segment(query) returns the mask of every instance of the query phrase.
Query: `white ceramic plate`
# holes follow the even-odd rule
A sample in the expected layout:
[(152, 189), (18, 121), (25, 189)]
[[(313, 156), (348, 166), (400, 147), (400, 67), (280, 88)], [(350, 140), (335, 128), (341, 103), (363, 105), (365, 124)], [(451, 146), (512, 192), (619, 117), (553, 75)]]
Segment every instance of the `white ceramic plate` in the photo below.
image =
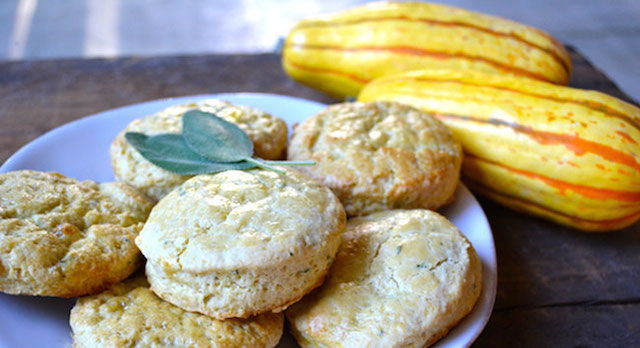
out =
[[(236, 104), (257, 107), (282, 118), (291, 126), (302, 121), (326, 106), (320, 103), (286, 96), (242, 93), (193, 96), (152, 101), (114, 109), (83, 118), (57, 128), (39, 137), (22, 148), (5, 162), (0, 169), (0, 173), (22, 169), (30, 169), (44, 171), (57, 171), (65, 175), (82, 180), (89, 179), (100, 182), (114, 181), (108, 153), (110, 144), (116, 135), (133, 119), (154, 113), (169, 106), (209, 98), (220, 98)], [(460, 185), (457, 190), (455, 202), (441, 211), (446, 216), (464, 233), (476, 249), (483, 266), (483, 292), (473, 311), (443, 339), (437, 343), (436, 347), (458, 347), (469, 346), (481, 332), (489, 319), (495, 299), (497, 280), (497, 267), (493, 237), (484, 213), (476, 200), (464, 186)], [(70, 310), (76, 300), (5, 295), (0, 293), (0, 347), (69, 347), (71, 340), (71, 332), (68, 322)], [(295, 343), (286, 332), (279, 347), (296, 347)]]

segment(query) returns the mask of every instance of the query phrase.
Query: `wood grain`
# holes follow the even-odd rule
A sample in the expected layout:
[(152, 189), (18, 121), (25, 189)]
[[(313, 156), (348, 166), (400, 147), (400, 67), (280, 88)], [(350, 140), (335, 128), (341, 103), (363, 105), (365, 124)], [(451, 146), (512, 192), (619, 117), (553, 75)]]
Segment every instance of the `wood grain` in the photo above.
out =
[[(498, 291), (494, 313), (485, 330), (473, 346), (480, 347), (511, 346), (525, 347), (554, 346), (596, 347), (633, 346), (640, 342), (640, 244), (640, 223), (613, 234), (586, 234), (542, 220), (511, 211), (480, 197), (480, 202), (490, 222), (495, 238), (498, 260)], [(12, 62), (0, 62), (0, 163), (4, 161), (19, 148), (48, 130), (81, 117), (116, 107), (149, 100), (178, 96), (226, 92), (257, 92), (281, 94), (328, 102), (337, 102), (318, 92), (293, 82), (282, 70), (279, 56), (275, 54), (253, 55), (218, 55), (122, 58), (118, 59), (78, 59)], [(574, 50), (570, 50), (575, 67), (571, 85), (579, 88), (594, 89), (631, 101), (607, 78)]]
[(495, 311), (490, 323), (472, 347), (516, 347), (520, 348), (559, 347), (637, 347), (639, 342), (640, 322), (640, 307), (636, 304), (588, 304), (578, 305), (537, 308), (532, 308), (527, 310)]

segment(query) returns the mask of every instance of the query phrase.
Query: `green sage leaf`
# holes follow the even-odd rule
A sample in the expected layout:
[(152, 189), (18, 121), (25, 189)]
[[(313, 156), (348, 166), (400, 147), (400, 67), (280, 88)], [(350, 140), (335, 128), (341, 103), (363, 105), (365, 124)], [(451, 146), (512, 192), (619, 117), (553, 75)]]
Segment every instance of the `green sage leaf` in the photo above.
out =
[(213, 162), (193, 151), (187, 146), (183, 138), (180, 134), (161, 134), (153, 136), (148, 136), (140, 133), (132, 132), (127, 132), (125, 135), (126, 140), (146, 159), (155, 165), (171, 172), (184, 175), (192, 175), (221, 172), (227, 170), (242, 170), (252, 168), (256, 166), (254, 163), (243, 161), (232, 163)]
[(253, 155), (253, 144), (249, 137), (238, 126), (219, 117), (214, 114), (197, 110), (192, 110), (185, 113), (182, 120), (183, 124), (182, 137), (189, 148), (204, 157), (216, 162), (237, 162), (249, 158)]

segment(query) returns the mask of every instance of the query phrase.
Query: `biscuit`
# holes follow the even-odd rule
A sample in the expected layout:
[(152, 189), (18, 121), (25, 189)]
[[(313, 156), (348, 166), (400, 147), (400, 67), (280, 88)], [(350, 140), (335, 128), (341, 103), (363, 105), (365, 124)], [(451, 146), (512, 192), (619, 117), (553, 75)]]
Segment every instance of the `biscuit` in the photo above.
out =
[(316, 166), (300, 167), (303, 172), (331, 188), (341, 200), (349, 217), (363, 215), (377, 211), (399, 208), (415, 208), (436, 209), (452, 200), (458, 182), (462, 155), (461, 146), (454, 139), (450, 130), (438, 120), (424, 112), (407, 105), (390, 102), (371, 103), (344, 103), (331, 106), (310, 118), (295, 128), (288, 149), (289, 160), (315, 160)]
[(331, 263), (340, 242), (340, 236), (345, 227), (345, 213), (338, 199), (329, 189), (314, 182), (296, 171), (288, 170), (282, 175), (270, 171), (257, 169), (248, 171), (228, 171), (212, 175), (195, 176), (168, 194), (154, 207), (145, 226), (136, 240), (136, 244), (147, 258), (146, 273), (153, 291), (165, 300), (189, 311), (195, 311), (220, 319), (232, 317), (245, 317), (268, 311), (279, 312), (321, 283)]
[(247, 319), (232, 319), (220, 321), (201, 314), (188, 312), (161, 300), (149, 290), (147, 281), (142, 275), (118, 284), (99, 294), (80, 298), (71, 311), (70, 322), (73, 333), (74, 348), (89, 347), (274, 347), (282, 336), (284, 318), (282, 314), (269, 313)]
[(454, 225), (435, 212), (419, 209), (415, 210), (391, 210), (349, 220), (343, 240), (333, 265), (325, 282), (321, 287), (289, 308), (286, 312), (294, 338), (304, 347), (423, 347), (433, 343), (443, 336), (472, 309), (481, 292), (481, 265), (475, 250)]
[(214, 99), (210, 99), (195, 103), (173, 106), (154, 114), (133, 121), (116, 137), (110, 148), (111, 161), (116, 179), (139, 189), (149, 196), (157, 200), (161, 198), (174, 188), (192, 176), (175, 174), (156, 166), (147, 160), (134, 148), (127, 142), (124, 136), (125, 132), (138, 132), (148, 135), (154, 135), (162, 133), (180, 133), (182, 129), (182, 117), (188, 110), (198, 110), (214, 113), (226, 120), (235, 124), (245, 132), (254, 144), (254, 156), (269, 160), (281, 159), (286, 148), (287, 134), (287, 126), (284, 121), (265, 112), (257, 109), (245, 106), (236, 106), (224, 101)]
[(134, 242), (153, 205), (152, 200), (129, 186), (119, 183), (106, 183), (100, 184), (90, 181), (78, 181), (59, 174), (25, 170), (0, 174), (0, 290), (10, 294), (73, 297), (97, 292), (127, 277), (141, 265), (142, 257)]

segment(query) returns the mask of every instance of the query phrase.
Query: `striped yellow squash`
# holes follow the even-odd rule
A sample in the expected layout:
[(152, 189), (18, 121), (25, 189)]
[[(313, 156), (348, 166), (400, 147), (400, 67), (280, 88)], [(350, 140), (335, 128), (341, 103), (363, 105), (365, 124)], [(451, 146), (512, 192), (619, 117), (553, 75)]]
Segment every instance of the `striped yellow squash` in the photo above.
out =
[(412, 70), (430, 68), (466, 68), (528, 77), (559, 84), (567, 84), (571, 73), (571, 60), (564, 46), (547, 34), (537, 29), (504, 19), (452, 7), (427, 3), (413, 3), (375, 2), (330, 16), (303, 20), (290, 31), (283, 48), (283, 65), (285, 70), (293, 79), (339, 98), (356, 95), (365, 83), (377, 77)]
[(629, 226), (640, 219), (640, 109), (606, 94), (555, 85), (526, 78), (461, 70), (422, 70), (383, 77), (370, 82), (359, 94), (360, 101), (391, 100), (408, 103), (432, 113), (448, 125), (463, 144), (465, 155), (462, 170), (463, 180), (473, 189), (508, 207), (542, 216), (563, 224), (587, 231), (608, 231)]

